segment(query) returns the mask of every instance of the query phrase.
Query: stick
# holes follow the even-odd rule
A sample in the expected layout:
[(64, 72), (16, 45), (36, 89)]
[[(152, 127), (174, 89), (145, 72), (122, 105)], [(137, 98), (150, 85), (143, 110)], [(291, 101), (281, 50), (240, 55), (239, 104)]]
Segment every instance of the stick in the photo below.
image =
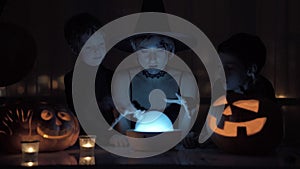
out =
[(179, 100), (174, 100), (166, 99), (164, 100), (168, 103), (173, 103), (178, 104), (183, 106), (187, 114), (188, 118), (191, 118), (190, 113), (188, 109), (188, 107), (185, 100), (179, 95), (176, 93), (175, 94), (178, 99)]
[(120, 115), (114, 122), (110, 127), (108, 130), (111, 131), (116, 124), (124, 117), (129, 114), (129, 111), (126, 110), (124, 114), (120, 114)]

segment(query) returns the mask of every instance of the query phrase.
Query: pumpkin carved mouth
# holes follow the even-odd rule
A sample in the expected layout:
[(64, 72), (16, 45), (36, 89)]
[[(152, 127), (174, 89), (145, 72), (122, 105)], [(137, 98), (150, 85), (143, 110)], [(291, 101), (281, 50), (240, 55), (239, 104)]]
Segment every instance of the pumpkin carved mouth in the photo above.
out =
[[(44, 138), (49, 139), (62, 139), (67, 137), (71, 135), (73, 131), (71, 130), (61, 130), (56, 133), (52, 132), (47, 132), (43, 131), (38, 125), (37, 129), (37, 133)], [(51, 133), (53, 134), (50, 134)]]
[(208, 115), (208, 119), (209, 123), (208, 124), (210, 128), (211, 129), (216, 133), (223, 136), (230, 137), (237, 137), (237, 131), (239, 127), (245, 127), (246, 129), (247, 136), (250, 136), (255, 134), (261, 131), (264, 126), (267, 119), (266, 117), (257, 118), (249, 121), (241, 122), (234, 122), (226, 121), (225, 120), (223, 129), (218, 128), (217, 125), (217, 120), (214, 116), (210, 115)]

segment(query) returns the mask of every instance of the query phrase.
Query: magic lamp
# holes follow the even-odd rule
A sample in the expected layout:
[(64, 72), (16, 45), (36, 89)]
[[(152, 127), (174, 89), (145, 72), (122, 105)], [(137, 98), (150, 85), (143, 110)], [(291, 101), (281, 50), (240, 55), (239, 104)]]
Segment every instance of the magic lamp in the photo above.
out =
[[(174, 140), (180, 140), (181, 136), (181, 130), (177, 129), (173, 129), (173, 125), (171, 121), (166, 115), (161, 112), (157, 111), (149, 111), (145, 113), (138, 119), (134, 130), (127, 130), (126, 134), (127, 134), (130, 147), (134, 150), (141, 151), (160, 151), (165, 149), (169, 146), (168, 144), (172, 142), (174, 142)], [(160, 139), (155, 139), (156, 135)], [(156, 141), (158, 140), (164, 140), (162, 141)]]
[(164, 132), (173, 131), (173, 126), (171, 120), (164, 114), (158, 111), (151, 111), (142, 115), (142, 118), (138, 120), (135, 126), (135, 130), (133, 131), (142, 132)]

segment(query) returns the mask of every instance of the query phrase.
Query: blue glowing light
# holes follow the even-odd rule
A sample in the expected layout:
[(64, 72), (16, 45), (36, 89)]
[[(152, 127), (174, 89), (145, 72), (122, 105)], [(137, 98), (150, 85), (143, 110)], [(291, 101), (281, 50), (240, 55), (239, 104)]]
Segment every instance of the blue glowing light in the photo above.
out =
[(140, 132), (162, 132), (173, 131), (173, 126), (171, 121), (166, 115), (161, 112), (157, 111), (151, 111), (144, 113), (142, 116), (137, 122), (135, 126), (135, 131)]

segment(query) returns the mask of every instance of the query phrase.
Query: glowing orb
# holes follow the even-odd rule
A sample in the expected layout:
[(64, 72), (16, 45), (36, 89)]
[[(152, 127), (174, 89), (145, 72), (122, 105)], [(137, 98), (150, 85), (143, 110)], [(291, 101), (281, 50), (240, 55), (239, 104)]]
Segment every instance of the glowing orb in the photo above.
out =
[(171, 121), (164, 113), (157, 111), (151, 111), (144, 113), (141, 117), (137, 122), (135, 126), (135, 130), (133, 131), (140, 132), (164, 132), (173, 131), (173, 126)]

